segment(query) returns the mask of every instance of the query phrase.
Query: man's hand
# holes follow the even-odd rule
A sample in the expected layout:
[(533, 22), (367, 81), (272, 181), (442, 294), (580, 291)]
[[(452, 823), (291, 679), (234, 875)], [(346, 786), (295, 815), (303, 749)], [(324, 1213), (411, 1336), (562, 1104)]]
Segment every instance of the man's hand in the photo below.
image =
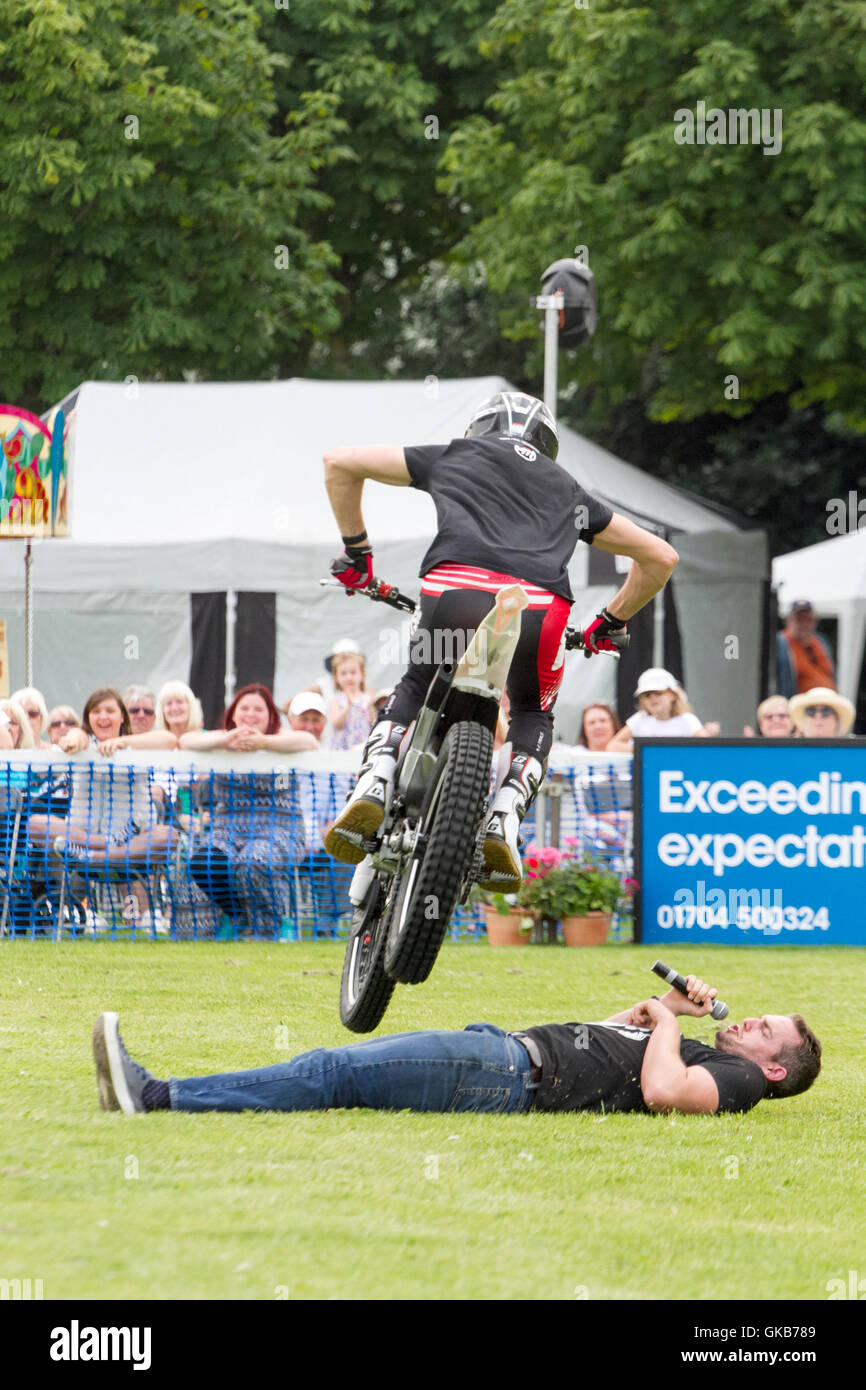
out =
[(629, 1014), (628, 1023), (636, 1027), (654, 1029), (660, 1020), (670, 1012), (660, 999), (651, 998), (635, 1004)]
[(711, 1012), (713, 1001), (719, 992), (715, 987), (711, 987), (695, 976), (689, 975), (686, 979), (688, 994), (684, 995), (672, 988), (659, 1001), (674, 1014), (701, 1017)]
[(617, 653), (618, 649), (609, 639), (611, 633), (617, 633), (625, 630), (626, 624), (624, 620), (615, 617), (603, 608), (593, 621), (585, 630), (583, 635), (584, 655), (588, 658), (601, 652), (608, 652)]
[(348, 591), (365, 590), (373, 580), (372, 549), (362, 550), (347, 546), (346, 550), (338, 557), (331, 562), (330, 571)]

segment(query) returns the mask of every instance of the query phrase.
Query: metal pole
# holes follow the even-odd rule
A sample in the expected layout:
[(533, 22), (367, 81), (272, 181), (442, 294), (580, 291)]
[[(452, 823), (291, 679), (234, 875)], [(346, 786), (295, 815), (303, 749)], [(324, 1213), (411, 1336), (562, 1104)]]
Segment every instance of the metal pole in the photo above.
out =
[(544, 297), (545, 303), (544, 402), (556, 419), (557, 412), (558, 383), (558, 339), (560, 310), (564, 305), (564, 296), (560, 290), (556, 294)]
[(655, 596), (653, 603), (653, 665), (657, 668), (663, 668), (664, 664), (665, 609), (664, 589)]
[(27, 539), (25, 549), (25, 599), (24, 614), (25, 636), (25, 686), (30, 687), (33, 683), (33, 672), (32, 653), (33, 643), (32, 620), (32, 559), (31, 540)]
[(237, 592), (233, 590), (226, 590), (226, 647), (224, 687), (225, 704), (226, 708), (231, 704), (236, 686), (235, 659), (235, 636), (237, 608)]

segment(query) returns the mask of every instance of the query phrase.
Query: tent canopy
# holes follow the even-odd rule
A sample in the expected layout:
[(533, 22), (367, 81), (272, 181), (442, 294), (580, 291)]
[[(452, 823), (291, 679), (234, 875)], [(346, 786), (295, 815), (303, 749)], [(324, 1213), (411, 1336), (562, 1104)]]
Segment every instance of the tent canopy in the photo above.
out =
[[(387, 608), (318, 588), (339, 540), (323, 483), (322, 456), (331, 446), (445, 442), (460, 435), (480, 402), (509, 384), (500, 376), (423, 382), (341, 382), (301, 380), (243, 383), (86, 383), (63, 402), (68, 415), (74, 409), (70, 466), (70, 537), (35, 544), (33, 570), (35, 602), (34, 673), (49, 699), (79, 704), (96, 684), (158, 683), (190, 671), (190, 594), (239, 590), (276, 594), (276, 692), (280, 700), (320, 676), (322, 656), (335, 638), (353, 633), (366, 646), (375, 685), (393, 684), (401, 665), (388, 658), (404, 619)], [(712, 534), (724, 554), (726, 536), (735, 545), (738, 577), (759, 584), (763, 576), (760, 532), (744, 552), (734, 522), (563, 427), (559, 460), (587, 490), (650, 529), (685, 538)], [(437, 523), (430, 497), (415, 490), (367, 484), (364, 511), (380, 574), (416, 594), (418, 564)], [(589, 619), (619, 586), (624, 567), (580, 544), (571, 565), (575, 624)], [(23, 543), (0, 545), (0, 616), (7, 617), (13, 685), (21, 683)], [(575, 711), (590, 700), (613, 699), (613, 662), (571, 661), (557, 711)], [(694, 674), (703, 658), (694, 648), (685, 663)], [(752, 706), (755, 693), (749, 679), (745, 700)]]
[(866, 639), (866, 529), (830, 539), (776, 558), (772, 564), (773, 582), (778, 592), (780, 608), (784, 614), (798, 597), (810, 599), (819, 617), (834, 618), (838, 621), (837, 664), (837, 680), (839, 691), (856, 703)]
[[(333, 544), (335, 527), (322, 481), (322, 454), (330, 447), (384, 443), (443, 443), (462, 435), (475, 407), (488, 396), (509, 385), (502, 377), (435, 382), (343, 382), (292, 380), (275, 383), (84, 385), (77, 398), (70, 527), (75, 543), (98, 545), (202, 543), (235, 539), (291, 545)], [(562, 429), (561, 463), (613, 506), (678, 531), (736, 530), (730, 523), (566, 428)], [(429, 498), (414, 491), (370, 486), (364, 492), (370, 533), (380, 542), (431, 537), (435, 522)]]

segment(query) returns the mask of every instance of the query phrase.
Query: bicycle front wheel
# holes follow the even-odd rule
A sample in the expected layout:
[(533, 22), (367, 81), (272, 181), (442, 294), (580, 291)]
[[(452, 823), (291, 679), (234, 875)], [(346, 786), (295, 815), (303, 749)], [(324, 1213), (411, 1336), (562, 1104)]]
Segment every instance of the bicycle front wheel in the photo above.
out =
[(385, 970), (393, 980), (410, 984), (423, 982), (429, 975), (443, 941), (475, 850), (478, 829), (488, 800), (494, 738), (489, 730), (471, 721), (453, 725), (445, 739), (421, 813), (415, 849), (394, 895), (385, 954)]

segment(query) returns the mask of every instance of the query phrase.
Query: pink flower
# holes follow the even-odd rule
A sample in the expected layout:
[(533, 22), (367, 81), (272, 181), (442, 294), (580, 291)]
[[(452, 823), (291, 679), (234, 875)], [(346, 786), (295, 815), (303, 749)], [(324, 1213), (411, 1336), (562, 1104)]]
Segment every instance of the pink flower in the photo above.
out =
[(554, 847), (549, 846), (544, 848), (540, 852), (539, 857), (542, 863), (555, 868), (558, 866), (562, 858), (561, 852)]

